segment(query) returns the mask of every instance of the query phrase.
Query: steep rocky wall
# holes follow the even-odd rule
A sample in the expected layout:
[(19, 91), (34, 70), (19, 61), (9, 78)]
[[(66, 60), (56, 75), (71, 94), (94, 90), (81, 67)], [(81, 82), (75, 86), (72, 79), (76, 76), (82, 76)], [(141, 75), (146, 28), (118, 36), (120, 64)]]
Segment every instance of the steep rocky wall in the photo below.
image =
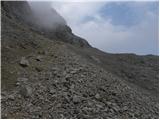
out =
[[(73, 34), (71, 28), (67, 25), (65, 21), (54, 9), (52, 10), (53, 14), (53, 20), (54, 22), (54, 18), (57, 19), (57, 18), (61, 20), (59, 21), (64, 21), (60, 23), (62, 24), (53, 24), (52, 28), (46, 27), (44, 25), (43, 26), (41, 21), (42, 21), (43, 21), (43, 24), (45, 24), (43, 20), (40, 19), (42, 19), (42, 17), (38, 17), (36, 16), (34, 11), (31, 8), (29, 4), (25, 1), (2, 1), (2, 11), (4, 15), (5, 13), (8, 18), (18, 20), (19, 23), (26, 24), (30, 26), (31, 28), (32, 29), (49, 38), (53, 40), (60, 40), (64, 42), (71, 43), (69, 44), (74, 44), (78, 46), (85, 47), (90, 47), (89, 43), (84, 39), (77, 36)], [(47, 25), (47, 22), (46, 23)]]

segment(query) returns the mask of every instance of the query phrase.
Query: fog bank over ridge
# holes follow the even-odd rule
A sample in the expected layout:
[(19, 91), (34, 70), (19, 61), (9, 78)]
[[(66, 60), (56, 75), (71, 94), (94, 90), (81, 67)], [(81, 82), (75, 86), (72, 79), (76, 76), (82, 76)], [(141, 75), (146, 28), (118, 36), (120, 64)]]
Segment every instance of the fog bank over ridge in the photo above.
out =
[(151, 54), (158, 55), (158, 21), (157, 2), (101, 2), (91, 2), (93, 1), (85, 2), (60, 2), (56, 1), (40, 2), (34, 2), (28, 1), (31, 7), (35, 14), (36, 19), (36, 23), (42, 27), (48, 29), (54, 29), (57, 25), (61, 25), (68, 24), (71, 28), (73, 32), (79, 36), (84, 38), (93, 46), (106, 52), (117, 53), (135, 53), (141, 55)]
[(66, 25), (66, 21), (60, 16), (52, 6), (52, 4), (51, 4), (52, 2), (44, 2), (28, 1), (29, 4), (36, 20), (36, 22), (35, 23), (44, 28), (48, 29), (52, 29), (56, 28), (57, 25)]

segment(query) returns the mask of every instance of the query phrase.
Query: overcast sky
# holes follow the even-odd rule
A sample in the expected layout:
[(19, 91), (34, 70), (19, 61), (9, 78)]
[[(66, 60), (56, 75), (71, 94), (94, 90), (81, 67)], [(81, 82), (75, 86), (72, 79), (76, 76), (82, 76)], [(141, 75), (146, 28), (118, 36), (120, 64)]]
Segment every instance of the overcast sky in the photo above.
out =
[(86, 39), (92, 46), (100, 49), (107, 52), (116, 53), (134, 53), (142, 55), (147, 54), (154, 54), (158, 55), (159, 50), (158, 49), (158, 11), (158, 2), (52, 2), (52, 6), (64, 17), (68, 24), (72, 29), (75, 34), (80, 36)]

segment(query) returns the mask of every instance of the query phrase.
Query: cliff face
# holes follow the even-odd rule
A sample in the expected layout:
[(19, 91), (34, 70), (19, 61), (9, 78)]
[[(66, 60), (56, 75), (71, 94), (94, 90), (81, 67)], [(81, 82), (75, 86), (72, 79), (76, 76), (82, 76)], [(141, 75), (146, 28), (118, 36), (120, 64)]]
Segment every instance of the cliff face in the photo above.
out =
[[(69, 118), (88, 118), (92, 119), (97, 118), (117, 118), (121, 119), (132, 118), (159, 118), (159, 78), (158, 74), (159, 70), (158, 63), (158, 56), (149, 55), (145, 56), (138, 56), (134, 54), (109, 54), (92, 47), (84, 40), (78, 37), (73, 34), (71, 28), (67, 26), (65, 21), (62, 17), (61, 24), (56, 24), (57, 26), (52, 29), (48, 29), (38, 24), (39, 19), (35, 16), (27, 3), (18, 1), (1, 2), (2, 7), (1, 11), (2, 17), (1, 28), (1, 49), (2, 53), (1, 62), (1, 74), (2, 76), (1, 81), (2, 85), (1, 100), (1, 112), (2, 118), (53, 118)], [(54, 16), (56, 13), (56, 17), (61, 18), (54, 10)]]
[(19, 20), (19, 22), (26, 22), (28, 17), (32, 16), (31, 15), (31, 10), (28, 4), (26, 3), (28, 2), (21, 1), (17, 2), (11, 1), (5, 1), (7, 2), (2, 1), (1, 4), (3, 14), (4, 14), (8, 17), (10, 18)]
[[(43, 13), (42, 14), (43, 10), (38, 13), (32, 8), (31, 7), (27, 2), (21, 1), (13, 2), (15, 1), (11, 1), (7, 2), (2, 2), (2, 12), (8, 16), (9, 17), (16, 20), (22, 24), (24, 23), (25, 24), (29, 25), (30, 28), (42, 34), (51, 39), (58, 40), (79, 46), (81, 46), (90, 47), (90, 46), (87, 41), (73, 34), (71, 28), (67, 25), (65, 20), (53, 9), (46, 11), (49, 12), (50, 12), (47, 17), (50, 16), (47, 20), (45, 19), (46, 15), (45, 14), (47, 13)], [(38, 3), (33, 3), (36, 4)], [(45, 5), (45, 2), (44, 3)]]

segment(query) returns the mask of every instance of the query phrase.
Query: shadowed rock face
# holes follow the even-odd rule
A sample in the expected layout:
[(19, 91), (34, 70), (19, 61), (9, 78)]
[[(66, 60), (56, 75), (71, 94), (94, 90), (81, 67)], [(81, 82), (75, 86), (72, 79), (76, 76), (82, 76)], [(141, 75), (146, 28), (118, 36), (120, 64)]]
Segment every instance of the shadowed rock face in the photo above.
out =
[[(24, 23), (26, 23), (34, 30), (41, 33), (42, 34), (51, 39), (55, 39), (72, 44), (76, 44), (78, 46), (83, 46), (88, 47), (90, 46), (87, 41), (73, 34), (71, 28), (67, 25), (65, 20), (53, 9), (46, 9), (47, 13), (48, 12), (50, 13), (47, 15), (45, 15), (46, 13), (40, 12), (36, 12), (27, 2), (23, 1), (19, 1), (13, 2), (15, 1), (12, 1), (8, 2), (2, 2), (2, 7), (5, 13), (6, 12), (7, 16), (19, 21), (20, 22), (23, 24)], [(46, 2), (40, 2), (45, 6), (47, 5)], [(37, 4), (36, 2), (33, 4)], [(46, 18), (46, 16), (48, 17), (50, 18)]]
[(1, 43), (2, 56), (1, 59), (1, 70), (2, 76), (1, 80), (2, 84), (1, 101), (1, 112), (2, 118), (38, 118), (52, 118), (62, 118), (80, 118), (84, 119), (105, 118), (103, 119), (112, 118), (126, 119), (137, 118), (159, 118), (159, 104), (158, 100), (159, 86), (159, 78), (158, 74), (159, 70), (158, 63), (158, 56), (149, 55), (145, 56), (138, 56), (134, 54), (109, 54), (92, 47), (84, 40), (74, 35), (70, 27), (65, 24), (58, 25), (54, 30), (44, 28), (41, 26), (37, 26), (30, 18), (35, 18), (32, 20), (38, 20), (32, 13), (31, 9), (26, 2), (14, 1), (16, 2), (2, 2)]

